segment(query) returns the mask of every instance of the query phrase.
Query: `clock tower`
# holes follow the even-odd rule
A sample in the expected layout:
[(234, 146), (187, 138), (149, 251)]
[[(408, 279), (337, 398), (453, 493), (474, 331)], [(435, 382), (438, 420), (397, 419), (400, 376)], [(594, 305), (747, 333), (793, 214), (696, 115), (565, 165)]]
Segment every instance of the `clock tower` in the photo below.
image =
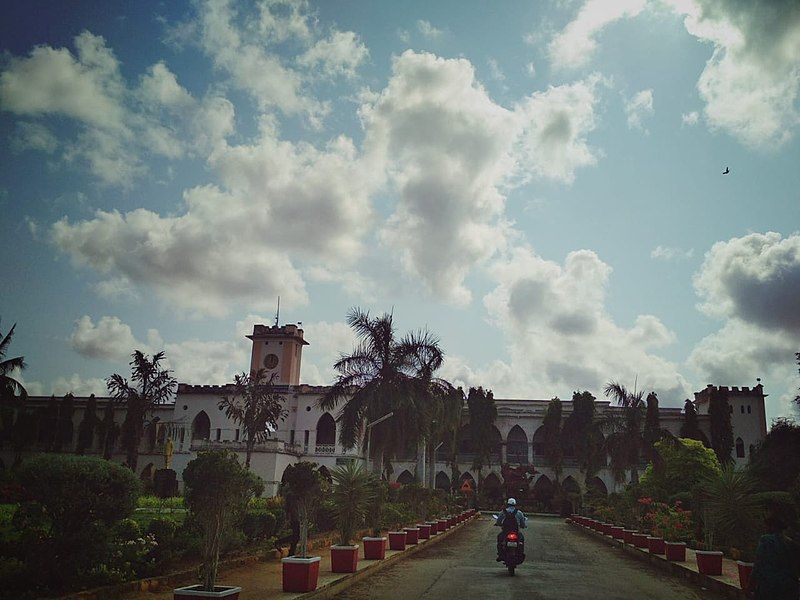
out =
[(268, 378), (275, 374), (275, 385), (299, 386), (300, 369), (303, 346), (308, 344), (303, 337), (303, 330), (292, 324), (281, 326), (269, 326), (261, 324), (255, 324), (251, 335), (245, 336), (252, 341), (251, 363), (250, 367), (251, 373), (264, 368)]

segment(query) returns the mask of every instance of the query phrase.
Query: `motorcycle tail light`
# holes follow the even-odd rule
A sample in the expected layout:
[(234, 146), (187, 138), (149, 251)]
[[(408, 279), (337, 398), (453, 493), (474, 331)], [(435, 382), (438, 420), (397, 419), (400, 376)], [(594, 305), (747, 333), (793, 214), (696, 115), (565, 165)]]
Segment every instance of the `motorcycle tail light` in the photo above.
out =
[(507, 534), (507, 540), (510, 541), (514, 541), (518, 540), (518, 534), (514, 532), (511, 532)]

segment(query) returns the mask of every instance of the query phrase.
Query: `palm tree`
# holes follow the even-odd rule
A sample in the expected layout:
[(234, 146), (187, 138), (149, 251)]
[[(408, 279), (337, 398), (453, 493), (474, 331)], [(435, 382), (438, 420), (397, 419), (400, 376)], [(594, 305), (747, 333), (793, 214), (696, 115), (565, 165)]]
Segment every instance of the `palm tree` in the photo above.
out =
[(610, 457), (610, 467), (617, 481), (623, 481), (625, 472), (630, 470), (630, 481), (637, 484), (639, 479), (638, 472), (639, 458), (645, 445), (642, 432), (645, 408), (644, 391), (630, 391), (622, 385), (612, 381), (605, 386), (604, 392), (607, 397), (613, 397), (622, 409), (622, 415), (616, 414), (609, 411), (606, 416), (604, 425), (612, 431), (606, 438), (607, 449)]
[(245, 466), (249, 471), (253, 449), (256, 443), (263, 443), (276, 428), (279, 420), (283, 420), (286, 414), (283, 397), (276, 392), (273, 384), (276, 377), (275, 372), (267, 379), (266, 372), (263, 368), (248, 374), (235, 375), (233, 396), (223, 396), (218, 405), (220, 409), (224, 410), (227, 417), (233, 419), (242, 426), (245, 436), (245, 444), (246, 456)]
[(122, 428), (122, 442), (126, 452), (126, 463), (131, 470), (137, 471), (139, 445), (144, 432), (145, 419), (150, 411), (157, 405), (164, 403), (173, 395), (177, 382), (169, 369), (161, 369), (161, 362), (166, 357), (163, 351), (153, 355), (152, 359), (138, 350), (134, 350), (130, 364), (132, 371), (131, 378), (133, 385), (129, 384), (128, 380), (117, 374), (111, 375), (106, 381), (109, 392), (113, 397), (125, 404), (126, 413)]
[(14, 400), (20, 402), (24, 402), (27, 397), (27, 392), (22, 384), (12, 376), (17, 371), (21, 371), (25, 369), (27, 365), (23, 356), (19, 356), (11, 358), (6, 358), (7, 352), (14, 335), (16, 324), (14, 324), (4, 337), (1, 333), (2, 340), (0, 342), (0, 400), (7, 402)]
[(371, 453), (379, 458), (378, 465), (413, 447), (429, 434), (431, 421), (430, 390), (435, 381), (433, 375), (441, 365), (443, 356), (437, 340), (426, 332), (408, 335), (401, 339), (397, 338), (391, 313), (372, 318), (368, 312), (355, 307), (347, 315), (347, 322), (359, 338), (355, 349), (348, 355), (344, 355), (333, 365), (338, 374), (337, 379), (320, 400), (319, 405), (322, 410), (332, 410), (341, 407), (337, 420), (341, 424), (340, 441), (345, 448), (353, 448), (360, 442), (366, 424), (393, 412), (393, 418), (376, 425), (371, 433)]

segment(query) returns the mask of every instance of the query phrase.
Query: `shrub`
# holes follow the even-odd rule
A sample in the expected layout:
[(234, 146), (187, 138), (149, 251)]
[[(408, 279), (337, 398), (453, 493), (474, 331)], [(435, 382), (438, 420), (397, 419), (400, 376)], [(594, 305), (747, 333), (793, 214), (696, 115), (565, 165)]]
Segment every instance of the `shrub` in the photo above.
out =
[(320, 533), (328, 532), (333, 530), (335, 526), (335, 506), (333, 500), (329, 498), (321, 501), (315, 513), (313, 525), (315, 532)]
[(25, 490), (26, 498), (14, 515), (15, 526), (21, 533), (21, 558), (31, 566), (38, 580), (52, 589), (61, 589), (91, 579), (91, 572), (97, 568), (108, 555), (114, 525), (132, 513), (140, 488), (140, 482), (130, 470), (120, 465), (93, 457), (44, 454), (25, 461), (19, 470), (19, 481)]
[(281, 493), (285, 499), (287, 507), (297, 518), (300, 528), (298, 547), (301, 557), (306, 557), (307, 549), (308, 527), (315, 514), (317, 507), (325, 492), (326, 483), (318, 470), (317, 465), (306, 461), (302, 461), (286, 468), (283, 476), (284, 482), (281, 488)]
[(160, 498), (154, 495), (145, 495), (138, 498), (137, 503), (137, 508), (156, 509), (162, 510), (163, 509), (185, 509), (184, 497), (177, 496), (166, 498)]
[(242, 523), (242, 531), (249, 542), (264, 540), (275, 535), (276, 518), (274, 514), (268, 511), (262, 509), (258, 510), (249, 510), (245, 514)]
[(338, 532), (340, 545), (347, 545), (351, 544), (358, 528), (363, 526), (369, 505), (374, 496), (373, 479), (366, 470), (355, 462), (351, 462), (332, 471), (333, 487), (332, 496), (334, 511), (334, 518)]
[(674, 438), (669, 438), (655, 443), (655, 448), (662, 461), (661, 468), (655, 469), (652, 463), (648, 465), (640, 480), (641, 492), (660, 501), (665, 501), (671, 496), (678, 493), (691, 491), (695, 485), (704, 480), (719, 474), (721, 469), (720, 464), (713, 450), (704, 446), (702, 442), (690, 439)]
[(651, 506), (651, 510), (645, 517), (645, 521), (650, 527), (654, 536), (661, 537), (670, 542), (687, 542), (691, 540), (693, 536), (692, 527), (692, 516), (690, 511), (684, 510), (678, 506), (671, 507), (664, 503), (655, 503)]

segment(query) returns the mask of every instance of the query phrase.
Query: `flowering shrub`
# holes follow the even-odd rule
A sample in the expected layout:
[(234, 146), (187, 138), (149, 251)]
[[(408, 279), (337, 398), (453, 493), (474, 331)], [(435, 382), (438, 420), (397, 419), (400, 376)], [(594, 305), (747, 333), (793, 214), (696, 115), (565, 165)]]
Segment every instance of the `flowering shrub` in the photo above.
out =
[(672, 507), (664, 503), (655, 503), (651, 501), (648, 505), (649, 511), (644, 518), (645, 523), (649, 526), (654, 536), (661, 537), (670, 542), (686, 542), (692, 539), (692, 528), (691, 511), (683, 510), (678, 502)]

